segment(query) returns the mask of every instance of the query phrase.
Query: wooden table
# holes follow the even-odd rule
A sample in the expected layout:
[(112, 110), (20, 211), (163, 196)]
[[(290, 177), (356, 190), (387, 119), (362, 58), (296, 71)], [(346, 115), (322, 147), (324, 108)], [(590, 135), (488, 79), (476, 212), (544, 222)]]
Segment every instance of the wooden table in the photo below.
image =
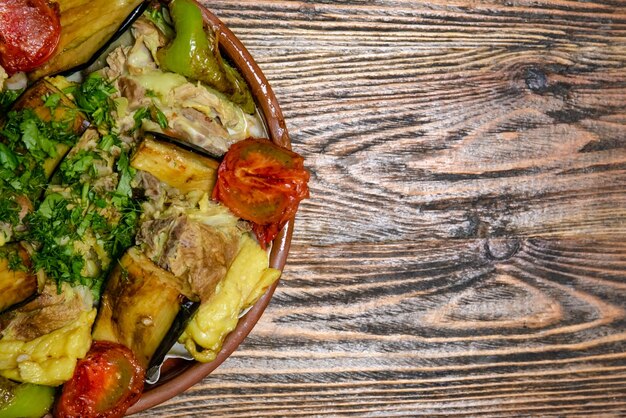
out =
[(240, 350), (200, 384), (143, 416), (279, 417), (286, 416), (441, 416), (445, 415), (624, 416), (626, 408), (626, 0), (591, 1), (541, 0), (395, 0), (259, 1), (215, 0), (205, 3), (232, 28), (252, 52), (272, 84), (286, 116), (295, 150), (305, 155), (312, 175), (310, 200), (301, 206), (291, 253), (281, 284), (267, 312)]

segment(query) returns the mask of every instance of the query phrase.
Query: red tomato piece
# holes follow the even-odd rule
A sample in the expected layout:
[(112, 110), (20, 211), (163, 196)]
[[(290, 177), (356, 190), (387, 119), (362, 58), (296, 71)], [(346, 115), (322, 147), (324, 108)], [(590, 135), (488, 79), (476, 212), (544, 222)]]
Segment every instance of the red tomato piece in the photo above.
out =
[(143, 390), (145, 370), (141, 367), (130, 349), (117, 343), (102, 341), (94, 341), (86, 357), (78, 362), (72, 378), (64, 384), (61, 395), (57, 401), (54, 411), (54, 416), (65, 418), (73, 417), (92, 418), (106, 418), (123, 417), (127, 409), (139, 399)]
[(41, 65), (48, 60), (55, 50), (59, 42), (61, 27), (57, 3), (52, 4), (44, 0), (2, 0), (0, 4), (0, 65), (10, 74), (22, 71), (29, 71)]
[(263, 247), (274, 239), (285, 223), (295, 215), (300, 201), (309, 197), (308, 181), (310, 176), (304, 167), (304, 159), (300, 155), (274, 144), (266, 139), (250, 138), (234, 144), (226, 154), (218, 170), (218, 178), (213, 194), (213, 198), (223, 203), (238, 216), (253, 223), (253, 229)]

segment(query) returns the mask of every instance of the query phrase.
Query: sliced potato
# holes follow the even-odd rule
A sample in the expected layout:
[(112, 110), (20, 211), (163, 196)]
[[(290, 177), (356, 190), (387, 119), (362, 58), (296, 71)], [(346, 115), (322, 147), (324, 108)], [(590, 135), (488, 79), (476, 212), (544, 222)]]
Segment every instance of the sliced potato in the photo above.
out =
[(203, 191), (210, 194), (215, 184), (217, 175), (218, 161), (188, 151), (169, 143), (156, 140), (147, 136), (137, 150), (131, 161), (132, 167), (149, 173), (166, 184), (179, 190), (183, 193), (188, 193), (192, 191)]

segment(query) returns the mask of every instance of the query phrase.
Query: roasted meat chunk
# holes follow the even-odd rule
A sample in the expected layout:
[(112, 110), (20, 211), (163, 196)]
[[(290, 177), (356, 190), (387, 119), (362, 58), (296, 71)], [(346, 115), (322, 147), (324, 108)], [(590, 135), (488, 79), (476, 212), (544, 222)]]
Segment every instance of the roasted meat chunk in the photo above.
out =
[(138, 241), (145, 244), (144, 248), (145, 254), (158, 265), (185, 281), (185, 296), (193, 300), (205, 301), (212, 295), (218, 282), (224, 277), (238, 250), (239, 239), (237, 235), (226, 233), (219, 229), (191, 219), (187, 215), (151, 221), (144, 223), (139, 234)]

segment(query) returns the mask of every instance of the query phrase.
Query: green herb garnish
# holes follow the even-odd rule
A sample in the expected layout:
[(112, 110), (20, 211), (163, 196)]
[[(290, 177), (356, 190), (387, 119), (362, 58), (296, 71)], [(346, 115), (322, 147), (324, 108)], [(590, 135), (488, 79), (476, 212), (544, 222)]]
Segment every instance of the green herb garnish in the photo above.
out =
[(10, 170), (15, 170), (18, 166), (18, 158), (16, 154), (12, 151), (4, 144), (0, 143), (0, 166), (5, 169)]
[(97, 174), (94, 167), (94, 161), (99, 160), (100, 156), (96, 152), (81, 150), (73, 155), (64, 159), (59, 168), (59, 173), (61, 177), (61, 181), (66, 184), (72, 184), (80, 180), (82, 175), (91, 171), (91, 178)]
[(150, 120), (154, 122), (158, 123), (162, 130), (168, 128), (168, 121), (164, 113), (154, 104), (149, 107), (142, 107), (137, 110), (133, 116), (135, 123), (133, 127), (130, 132), (131, 134), (138, 130), (142, 125), (142, 120)]
[(0, 222), (7, 223), (13, 225), (17, 225), (19, 222), (19, 215), (21, 208), (19, 204), (15, 200), (13, 196), (9, 197), (3, 197), (0, 201)]
[(0, 113), (6, 112), (19, 97), (24, 90), (23, 89), (15, 90), (7, 90), (0, 92)]
[(19, 249), (14, 246), (7, 246), (5, 247), (0, 247), (0, 259), (7, 260), (8, 264), (8, 269), (15, 272), (20, 271), (27, 271), (27, 268), (19, 253)]
[(44, 104), (44, 106), (48, 108), (52, 111), (56, 110), (61, 100), (61, 95), (58, 93), (53, 93), (44, 98), (45, 99)]
[(111, 95), (117, 91), (112, 83), (106, 80), (96, 73), (91, 73), (81, 85), (72, 92), (75, 100), (79, 108), (85, 112), (98, 128), (105, 129), (111, 129), (114, 125), (114, 120), (112, 114), (116, 107)]

